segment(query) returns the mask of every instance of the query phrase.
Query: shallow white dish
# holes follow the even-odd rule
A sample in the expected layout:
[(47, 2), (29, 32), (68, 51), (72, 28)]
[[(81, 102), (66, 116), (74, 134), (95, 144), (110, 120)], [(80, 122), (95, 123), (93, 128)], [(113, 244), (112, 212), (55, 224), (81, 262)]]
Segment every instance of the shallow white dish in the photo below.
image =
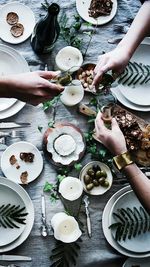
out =
[[(80, 173), (79, 178), (81, 181), (83, 185), (84, 191), (89, 194), (94, 195), (101, 195), (105, 193), (105, 192), (109, 190), (112, 184), (113, 179), (111, 171), (109, 167), (105, 164), (101, 162), (97, 161), (91, 161), (93, 162), (89, 162), (87, 165), (86, 164), (83, 168)], [(84, 178), (85, 174), (87, 174), (88, 169), (89, 169), (95, 165), (97, 165), (102, 169), (100, 170), (104, 170), (107, 174), (107, 179), (109, 183), (109, 186), (108, 187), (104, 187), (100, 185), (96, 187), (95, 186), (92, 190), (88, 190), (87, 191), (86, 186), (84, 182)]]
[[(20, 3), (14, 2), (10, 3), (9, 3), (1, 7), (0, 12), (0, 38), (4, 41), (13, 44), (17, 44), (23, 42), (27, 39), (28, 39), (31, 34), (33, 31), (35, 24), (35, 19), (34, 14), (31, 9), (27, 6)], [(10, 31), (11, 25), (8, 24), (6, 20), (6, 17), (9, 12), (14, 12), (18, 14), (19, 18), (19, 23), (23, 24), (24, 28), (24, 34), (19, 37), (17, 37), (17, 38), (12, 35)]]
[(23, 201), (25, 206), (28, 213), (26, 221), (26, 224), (23, 233), (13, 242), (5, 246), (0, 247), (0, 253), (3, 253), (14, 249), (20, 245), (26, 240), (30, 233), (33, 226), (34, 220), (34, 208), (31, 200), (29, 196), (25, 190), (19, 185), (6, 178), (0, 177), (0, 184), (2, 184), (10, 187), (19, 194)]
[[(139, 84), (134, 87), (132, 86), (126, 86), (120, 85), (118, 86), (122, 94), (126, 99), (134, 104), (138, 105), (145, 106), (145, 107), (150, 106), (150, 92), (149, 87), (150, 89), (150, 84), (148, 83), (149, 84), (141, 85)], [(131, 57), (131, 62), (144, 63), (142, 64), (150, 65), (150, 42), (148, 38), (146, 38), (143, 42), (138, 48), (135, 52), (132, 58)]]
[(15, 102), (14, 105), (13, 105), (9, 108), (1, 112), (0, 113), (0, 120), (3, 120), (4, 119), (12, 116), (19, 112), (25, 105), (26, 103), (23, 102), (18, 100), (18, 101)]
[(95, 18), (89, 16), (88, 11), (88, 10), (90, 6), (91, 0), (76, 0), (76, 7), (79, 14), (84, 20), (88, 22), (93, 24), (94, 25), (102, 25), (107, 23), (113, 19), (116, 14), (117, 10), (117, 0), (112, 0), (113, 4), (113, 7), (110, 15), (106, 16), (101, 16), (95, 19)]
[[(28, 64), (24, 58), (18, 52), (12, 48), (5, 45), (0, 45), (0, 75), (18, 74), (24, 72), (29, 72), (30, 70)], [(3, 119), (11, 116), (15, 114), (20, 110), (22, 109), (25, 104), (25, 103), (22, 102), (12, 98), (1, 98), (0, 101), (0, 119)]]
[(129, 267), (136, 266), (145, 267), (149, 267), (150, 265), (150, 258), (148, 259), (149, 258), (144, 259), (140, 258), (142, 259), (136, 258), (138, 259), (134, 258), (128, 258), (124, 263), (122, 267)]
[[(150, 233), (148, 232), (144, 234), (138, 235), (135, 238), (129, 239), (127, 237), (125, 241), (122, 240), (117, 242), (122, 246), (122, 247), (128, 250), (133, 252), (142, 253), (149, 252), (150, 250)], [(110, 226), (113, 222), (114, 224), (116, 221), (113, 216), (113, 212), (117, 213), (117, 209), (130, 207), (133, 211), (133, 207), (134, 207), (138, 208), (142, 206), (141, 204), (134, 193), (132, 189), (131, 191), (126, 192), (117, 199), (112, 207), (110, 214)], [(112, 233), (113, 237), (115, 237), (115, 233), (112, 229)], [(142, 243), (142, 247), (141, 245)]]
[(150, 257), (150, 252), (142, 253), (130, 252), (132, 251), (127, 250), (119, 245), (114, 239), (112, 235), (111, 231), (109, 228), (110, 222), (109, 215), (111, 211), (112, 207), (115, 202), (120, 196), (126, 192), (130, 191), (131, 189), (131, 187), (130, 186), (126, 186), (118, 191), (110, 198), (105, 207), (103, 212), (102, 219), (102, 224), (103, 232), (105, 236), (106, 239), (111, 246), (115, 249), (122, 254), (127, 256), (130, 257), (137, 258), (141, 258)]
[(124, 105), (124, 106), (129, 108), (133, 110), (145, 112), (149, 112), (150, 110), (150, 106), (143, 106), (137, 105), (129, 101), (124, 97), (120, 91), (120, 89), (119, 88), (121, 87), (115, 87), (117, 88), (111, 88), (112, 93), (116, 96), (117, 100)]
[[(9, 204), (18, 206), (19, 204), (21, 209), (22, 208), (26, 206), (25, 205), (22, 199), (15, 190), (12, 189), (8, 186), (1, 183), (0, 184), (0, 206)], [(0, 247), (3, 246), (10, 244), (12, 242), (18, 238), (24, 230), (25, 226), (24, 224), (22, 225), (23, 224), (14, 223), (20, 228), (12, 228), (14, 229), (8, 228), (0, 227)]]
[[(36, 179), (40, 174), (43, 168), (43, 159), (40, 152), (39, 151), (35, 146), (30, 143), (26, 142), (17, 142), (8, 147), (3, 153), (1, 157), (1, 168), (5, 176), (9, 179), (17, 183), (22, 184), (20, 177), (21, 173), (26, 171), (28, 172), (27, 183), (29, 183)], [(32, 163), (28, 162), (28, 163), (21, 160), (20, 157), (20, 153), (22, 152), (30, 153), (28, 152), (30, 152), (34, 154), (34, 159)], [(15, 165), (11, 165), (9, 161), (9, 160), (12, 155), (16, 155), (15, 156), (20, 167), (19, 169), (16, 169)]]

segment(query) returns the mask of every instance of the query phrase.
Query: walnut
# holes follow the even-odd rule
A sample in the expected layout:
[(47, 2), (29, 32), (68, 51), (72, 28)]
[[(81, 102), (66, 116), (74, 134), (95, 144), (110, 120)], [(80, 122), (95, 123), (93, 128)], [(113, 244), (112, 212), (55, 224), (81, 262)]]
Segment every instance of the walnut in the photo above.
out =
[(26, 171), (24, 172), (22, 172), (20, 176), (20, 179), (23, 184), (27, 184), (28, 182), (27, 183), (28, 178), (27, 180), (28, 176), (28, 172)]
[(34, 159), (34, 154), (30, 152), (29, 153), (23, 152), (21, 152), (20, 155), (20, 159), (26, 162), (28, 162), (32, 163)]

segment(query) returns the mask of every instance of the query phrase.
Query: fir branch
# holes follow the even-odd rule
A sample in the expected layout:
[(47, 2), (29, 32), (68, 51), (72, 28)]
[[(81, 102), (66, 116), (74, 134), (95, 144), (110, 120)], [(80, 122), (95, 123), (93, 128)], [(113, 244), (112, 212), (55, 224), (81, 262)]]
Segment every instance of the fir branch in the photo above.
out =
[(122, 241), (120, 240), (127, 241), (125, 240), (134, 238), (139, 235), (146, 233), (150, 231), (150, 216), (140, 205), (140, 207), (138, 210), (135, 206), (133, 209), (131, 209), (127, 207), (126, 209), (122, 208), (117, 210), (117, 212), (114, 212), (113, 215), (115, 219), (115, 223), (112, 224), (108, 227), (110, 228), (114, 230), (115, 230), (115, 240), (118, 241)]
[(144, 85), (142, 84), (146, 84), (150, 82), (150, 67), (149, 65), (145, 65), (141, 63), (133, 62), (129, 62), (123, 73), (121, 74), (117, 80), (119, 84), (120, 83), (124, 85), (133, 86), (135, 86), (137, 84)]
[(52, 267), (69, 267), (73, 265), (75, 266), (77, 262), (77, 257), (79, 256), (80, 244), (82, 241), (82, 239), (80, 237), (76, 242), (70, 243), (64, 243), (60, 241), (56, 241), (54, 249), (52, 249), (52, 254), (50, 257), (50, 258), (52, 262), (53, 263), (49, 266)]
[(20, 205), (16, 205), (6, 204), (8, 205), (4, 205), (0, 206), (0, 227), (9, 228), (21, 228), (17, 225), (20, 224), (25, 224), (26, 216), (29, 214), (25, 212), (25, 207), (21, 208)]

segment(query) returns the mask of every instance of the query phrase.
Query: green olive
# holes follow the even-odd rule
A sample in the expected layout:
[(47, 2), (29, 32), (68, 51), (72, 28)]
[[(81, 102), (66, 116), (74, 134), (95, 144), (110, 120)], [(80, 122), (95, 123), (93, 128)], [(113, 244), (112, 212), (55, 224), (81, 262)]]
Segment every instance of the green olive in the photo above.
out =
[(106, 178), (104, 177), (100, 177), (102, 178), (98, 178), (100, 179), (98, 180), (100, 185), (102, 185), (103, 186), (105, 182)]
[(99, 179), (101, 176), (101, 171), (99, 169), (96, 173), (96, 179)]
[(109, 181), (107, 180), (106, 179), (103, 185), (105, 187), (109, 187)]
[(86, 185), (92, 182), (90, 181), (92, 180), (90, 176), (87, 174), (84, 176), (84, 181)]
[(99, 182), (95, 179), (93, 179), (93, 182), (94, 186), (99, 186)]
[(89, 191), (93, 189), (94, 185), (95, 184), (91, 183), (87, 185), (86, 184), (86, 189)]
[(95, 173), (91, 167), (87, 172), (88, 175), (93, 178), (95, 177)]
[(96, 172), (101, 170), (100, 166), (96, 165), (94, 165), (93, 168), (94, 172), (96, 173)]
[(106, 179), (107, 175), (107, 174), (105, 170), (101, 170), (101, 176), (99, 177), (105, 177)]

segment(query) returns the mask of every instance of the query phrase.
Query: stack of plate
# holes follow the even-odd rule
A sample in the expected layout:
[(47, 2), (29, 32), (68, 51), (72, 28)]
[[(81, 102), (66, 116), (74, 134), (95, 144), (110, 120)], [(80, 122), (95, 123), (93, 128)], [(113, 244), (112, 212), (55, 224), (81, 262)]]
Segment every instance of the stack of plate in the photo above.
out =
[(21, 208), (25, 206), (25, 212), (29, 213), (26, 217), (26, 224), (24, 225), (19, 225), (20, 228), (12, 228), (14, 229), (8, 228), (0, 227), (0, 253), (9, 251), (15, 248), (24, 242), (29, 235), (31, 231), (34, 221), (34, 210), (32, 202), (29, 196), (23, 188), (17, 184), (13, 182), (8, 179), (0, 177), (0, 206), (9, 204), (9, 203), (13, 205), (20, 205)]
[[(2, 76), (12, 74), (18, 74), (24, 72), (30, 72), (29, 67), (25, 59), (15, 50), (10, 47), (4, 45), (0, 45), (0, 76)], [(0, 98), (0, 120), (12, 116), (18, 112), (24, 107), (25, 103), (11, 98)]]
[(134, 206), (138, 209), (141, 205), (140, 203), (130, 186), (128, 186), (123, 188), (113, 195), (108, 202), (105, 207), (103, 214), (102, 221), (103, 231), (106, 238), (110, 245), (122, 254), (131, 257), (138, 258), (142, 258), (149, 257), (150, 255), (150, 232), (147, 232), (130, 239), (126, 239), (125, 241), (116, 241), (114, 237), (114, 230), (110, 229), (109, 227), (113, 222), (114, 224), (114, 219), (112, 214), (117, 211), (117, 209), (130, 207), (129, 208), (133, 209)]
[[(134, 110), (146, 112), (150, 111), (150, 83), (143, 85), (138, 84), (133, 88), (132, 86), (128, 86), (118, 85), (117, 87), (113, 88), (112, 89), (112, 93), (117, 97), (118, 101), (122, 103), (125, 106), (129, 108)], [(150, 65), (150, 38), (146, 38), (143, 42), (139, 47), (132, 58), (131, 59), (132, 62), (142, 63), (146, 65)]]
[(145, 267), (149, 267), (150, 265), (150, 258), (145, 258), (147, 259), (143, 258), (144, 259), (140, 258), (142, 259), (136, 258), (128, 258), (125, 262), (122, 267), (131, 267), (136, 266)]

